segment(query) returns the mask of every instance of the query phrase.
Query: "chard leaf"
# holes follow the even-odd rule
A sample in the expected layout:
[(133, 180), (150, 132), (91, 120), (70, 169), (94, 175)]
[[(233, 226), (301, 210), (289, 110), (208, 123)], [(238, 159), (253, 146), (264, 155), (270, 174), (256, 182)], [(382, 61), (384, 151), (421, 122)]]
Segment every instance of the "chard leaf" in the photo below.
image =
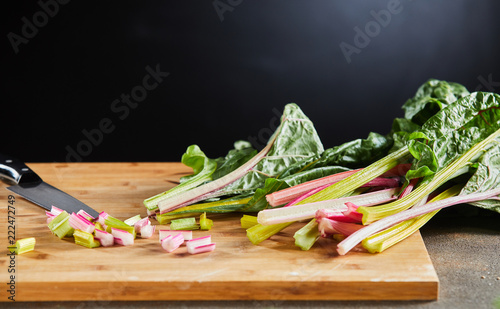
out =
[(281, 120), (281, 124), (270, 140), (276, 137), (270, 150), (266, 156), (253, 168), (244, 176), (224, 188), (220, 191), (221, 195), (248, 193), (252, 193), (258, 188), (264, 186), (266, 178), (274, 178), (281, 174), (287, 167), (324, 151), (323, 146), (313, 124), (309, 119), (295, 103), (286, 104)]
[[(421, 130), (410, 135), (410, 140), (423, 139), (429, 148), (422, 147), (422, 145), (414, 141), (410, 142), (409, 147), (410, 151), (415, 157), (415, 162), (413, 167), (407, 175), (407, 179), (420, 175), (417, 170), (424, 171), (424, 166), (428, 167), (424, 174), (428, 179), (432, 177), (432, 174), (447, 166), (451, 162), (463, 154), (473, 146), (487, 137), (496, 131), (500, 128), (500, 96), (493, 93), (477, 92), (471, 94), (456, 101), (440, 111), (433, 116), (423, 125)], [(435, 159), (432, 159), (432, 153)]]
[(469, 93), (465, 87), (457, 83), (453, 83), (434, 79), (431, 79), (419, 87), (414, 97), (408, 100), (402, 107), (405, 111), (405, 118), (410, 120), (416, 124), (421, 125), (427, 121), (433, 115), (458, 99), (469, 95)]
[[(496, 188), (500, 186), (500, 146), (497, 141), (495, 145), (488, 150), (480, 157), (475, 165), (476, 169), (475, 173), (472, 176), (461, 191), (460, 195), (484, 192)], [(486, 200), (470, 203), (472, 205), (498, 212), (500, 213), (500, 200), (496, 199), (489, 199)]]

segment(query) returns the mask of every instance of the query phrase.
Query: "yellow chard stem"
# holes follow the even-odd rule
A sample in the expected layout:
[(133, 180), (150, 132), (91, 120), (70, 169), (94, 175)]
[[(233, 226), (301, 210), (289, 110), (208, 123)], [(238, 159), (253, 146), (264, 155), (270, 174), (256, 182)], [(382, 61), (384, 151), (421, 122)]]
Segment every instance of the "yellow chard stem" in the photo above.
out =
[(401, 161), (411, 154), (406, 146), (392, 153), (361, 170), (346, 178), (301, 201), (297, 205), (339, 198), (349, 194), (350, 193), (361, 186), (397, 166)]

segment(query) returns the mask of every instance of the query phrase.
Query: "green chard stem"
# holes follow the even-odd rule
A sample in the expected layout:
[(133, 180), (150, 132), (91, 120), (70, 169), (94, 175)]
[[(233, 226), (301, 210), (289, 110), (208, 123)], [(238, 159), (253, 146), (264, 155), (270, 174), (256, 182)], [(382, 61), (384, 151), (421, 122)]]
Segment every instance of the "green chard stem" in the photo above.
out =
[(73, 234), (74, 238), (76, 244), (89, 248), (95, 248), (100, 246), (100, 242), (97, 240), (95, 240), (93, 234), (89, 233), (79, 230), (75, 230), (74, 235)]
[(500, 134), (500, 129), (495, 132), (480, 142), (476, 144), (446, 167), (437, 172), (434, 176), (431, 181), (420, 186), (406, 196), (398, 200), (381, 206), (365, 207), (361, 206), (356, 210), (363, 214), (362, 224), (366, 225), (373, 222), (407, 209), (411, 207), (424, 197), (428, 195), (433, 191), (452, 177), (456, 172), (469, 163), (469, 161), (475, 157), (477, 153), (483, 150), (487, 145), (495, 140)]
[(192, 217), (188, 218), (184, 218), (180, 219), (172, 220), (170, 226), (170, 230), (196, 230), (200, 228), (200, 226), (196, 223), (196, 219), (195, 217)]

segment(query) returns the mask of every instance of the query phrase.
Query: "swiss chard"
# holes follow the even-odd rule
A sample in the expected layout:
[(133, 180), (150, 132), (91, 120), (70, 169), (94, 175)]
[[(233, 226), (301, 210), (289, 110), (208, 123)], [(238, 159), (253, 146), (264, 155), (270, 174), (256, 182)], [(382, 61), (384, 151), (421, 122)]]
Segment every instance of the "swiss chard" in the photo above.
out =
[[(357, 210), (363, 214), (363, 223), (366, 224), (387, 216), (409, 208), (424, 196), (429, 194), (438, 187), (454, 176), (464, 167), (475, 161), (482, 152), (492, 146), (496, 139), (500, 134), (500, 96), (492, 93), (477, 92), (460, 99), (438, 112), (425, 123), (419, 131), (411, 134), (411, 140), (408, 148), (415, 158), (415, 162), (412, 169), (407, 173), (407, 178), (424, 178), (413, 192), (399, 200), (385, 205), (368, 208), (361, 207)], [(416, 139), (425, 140), (422, 142)]]

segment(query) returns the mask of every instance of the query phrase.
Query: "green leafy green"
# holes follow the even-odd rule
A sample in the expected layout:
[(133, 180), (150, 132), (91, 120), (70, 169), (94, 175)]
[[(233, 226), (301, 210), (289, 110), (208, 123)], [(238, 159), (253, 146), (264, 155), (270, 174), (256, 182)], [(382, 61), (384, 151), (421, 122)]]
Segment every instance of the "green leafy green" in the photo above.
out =
[[(460, 193), (461, 195), (479, 192), (484, 192), (500, 186), (500, 146), (497, 141), (495, 145), (494, 145), (483, 154), (474, 165), (475, 169), (474, 173)], [(500, 213), (500, 200), (496, 199), (490, 199), (471, 203), (470, 204), (472, 205), (498, 212)]]
[(469, 91), (464, 86), (457, 83), (448, 82), (434, 79), (431, 79), (419, 87), (414, 97), (408, 100), (402, 107), (405, 111), (405, 118), (417, 124), (421, 125), (437, 112), (456, 100), (465, 96), (469, 95)]
[[(409, 179), (422, 176), (431, 177), (439, 170), (443, 168), (468, 150), (473, 146), (493, 133), (500, 128), (500, 96), (493, 93), (477, 92), (471, 94), (456, 101), (440, 111), (433, 116), (423, 125), (421, 130), (410, 135), (409, 149), (416, 160), (414, 165), (407, 175)], [(425, 140), (421, 143), (419, 140)]]

